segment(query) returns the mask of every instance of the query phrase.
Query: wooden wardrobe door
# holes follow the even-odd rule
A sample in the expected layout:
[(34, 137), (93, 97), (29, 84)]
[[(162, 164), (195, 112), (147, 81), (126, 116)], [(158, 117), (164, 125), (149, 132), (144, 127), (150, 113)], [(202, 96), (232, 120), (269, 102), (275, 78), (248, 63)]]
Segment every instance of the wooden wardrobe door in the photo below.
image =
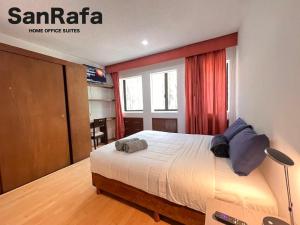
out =
[(70, 124), (70, 128), (72, 155), (73, 163), (77, 162), (88, 157), (92, 149), (91, 145), (90, 126), (89, 116), (88, 97), (87, 89), (86, 70), (84, 66), (76, 64), (71, 65), (66, 65), (66, 77), (68, 101), (69, 116)]
[(6, 192), (43, 176), (66, 166), (70, 164), (65, 98), (64, 88), (63, 69), (61, 65), (51, 63), (15, 54), (0, 51), (0, 104), (1, 108), (0, 113), (0, 161), (3, 192)]

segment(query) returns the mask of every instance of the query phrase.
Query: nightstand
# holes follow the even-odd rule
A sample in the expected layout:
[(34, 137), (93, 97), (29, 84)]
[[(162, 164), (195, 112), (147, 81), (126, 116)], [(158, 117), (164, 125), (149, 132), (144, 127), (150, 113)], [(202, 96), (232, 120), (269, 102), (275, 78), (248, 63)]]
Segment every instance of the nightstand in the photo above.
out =
[(260, 212), (254, 210), (246, 209), (240, 206), (229, 203), (214, 199), (212, 199), (207, 201), (206, 210), (206, 212), (205, 225), (219, 225), (223, 224), (219, 222), (213, 218), (213, 214), (217, 211), (225, 213), (231, 216), (244, 221), (245, 222), (249, 225), (261, 225), (264, 217), (266, 216), (270, 216), (269, 214)]

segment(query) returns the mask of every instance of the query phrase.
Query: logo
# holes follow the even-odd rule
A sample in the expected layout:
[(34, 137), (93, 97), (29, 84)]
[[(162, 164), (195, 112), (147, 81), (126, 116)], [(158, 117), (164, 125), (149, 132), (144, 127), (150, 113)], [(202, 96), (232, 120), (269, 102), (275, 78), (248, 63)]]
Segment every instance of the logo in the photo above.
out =
[[(49, 12), (45, 11), (36, 12), (28, 11), (23, 12), (19, 7), (13, 7), (8, 10), (9, 17), (8, 22), (12, 24), (34, 24), (38, 25), (43, 24), (45, 25), (50, 24), (63, 24), (74, 25), (91, 23), (92, 24), (102, 24), (102, 13), (99, 11), (90, 11), (90, 7), (84, 7), (81, 11), (77, 12), (75, 11), (65, 12), (63, 8), (57, 7), (51, 7)], [(37, 32), (42, 33), (46, 31), (46, 30), (50, 32), (61, 33), (62, 29), (29, 29), (29, 32)], [(78, 29), (63, 29), (63, 33), (66, 30), (77, 30), (76, 34), (81, 31)]]

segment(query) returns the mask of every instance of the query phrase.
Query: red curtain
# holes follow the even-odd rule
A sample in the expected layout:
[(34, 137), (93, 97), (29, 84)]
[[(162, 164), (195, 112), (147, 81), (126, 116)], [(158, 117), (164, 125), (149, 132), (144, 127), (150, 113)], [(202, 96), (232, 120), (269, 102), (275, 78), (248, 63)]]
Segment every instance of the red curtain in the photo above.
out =
[(114, 87), (115, 103), (116, 120), (115, 127), (116, 135), (116, 139), (119, 139), (124, 137), (125, 130), (124, 121), (121, 104), (120, 98), (119, 83), (119, 76), (118, 72), (115, 72), (111, 74), (111, 75)]
[(223, 133), (227, 126), (226, 99), (226, 54), (225, 49), (204, 54), (188, 57), (185, 59), (185, 77), (186, 111), (186, 132), (192, 134), (207, 134), (212, 135), (220, 133)]

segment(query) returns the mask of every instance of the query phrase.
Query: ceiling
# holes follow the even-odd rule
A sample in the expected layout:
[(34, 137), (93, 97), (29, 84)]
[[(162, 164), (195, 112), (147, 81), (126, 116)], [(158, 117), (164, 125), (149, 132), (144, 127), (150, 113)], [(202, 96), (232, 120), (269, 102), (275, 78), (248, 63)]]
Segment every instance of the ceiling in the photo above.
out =
[[(242, 18), (242, 8), (245, 0), (126, 0), (87, 0), (83, 1), (65, 0), (46, 1), (30, 0), (17, 1), (13, 0), (8, 1), (0, 0), (0, 32), (13, 37), (27, 41), (77, 57), (95, 62), (101, 65), (107, 65), (167, 50), (216, 37), (224, 35), (238, 31)], [(8, 9), (15, 6), (19, 7), (23, 12), (28, 11), (50, 11), (50, 7), (60, 7), (64, 9), (66, 13), (70, 11), (80, 11), (84, 7), (90, 7), (91, 11), (101, 11), (103, 15), (103, 25), (95, 25), (88, 23), (84, 25), (27, 25), (21, 24), (13, 25), (8, 22)], [(80, 28), (80, 34), (45, 34), (29, 33), (28, 28)], [(145, 47), (140, 42), (145, 39), (150, 43)]]

